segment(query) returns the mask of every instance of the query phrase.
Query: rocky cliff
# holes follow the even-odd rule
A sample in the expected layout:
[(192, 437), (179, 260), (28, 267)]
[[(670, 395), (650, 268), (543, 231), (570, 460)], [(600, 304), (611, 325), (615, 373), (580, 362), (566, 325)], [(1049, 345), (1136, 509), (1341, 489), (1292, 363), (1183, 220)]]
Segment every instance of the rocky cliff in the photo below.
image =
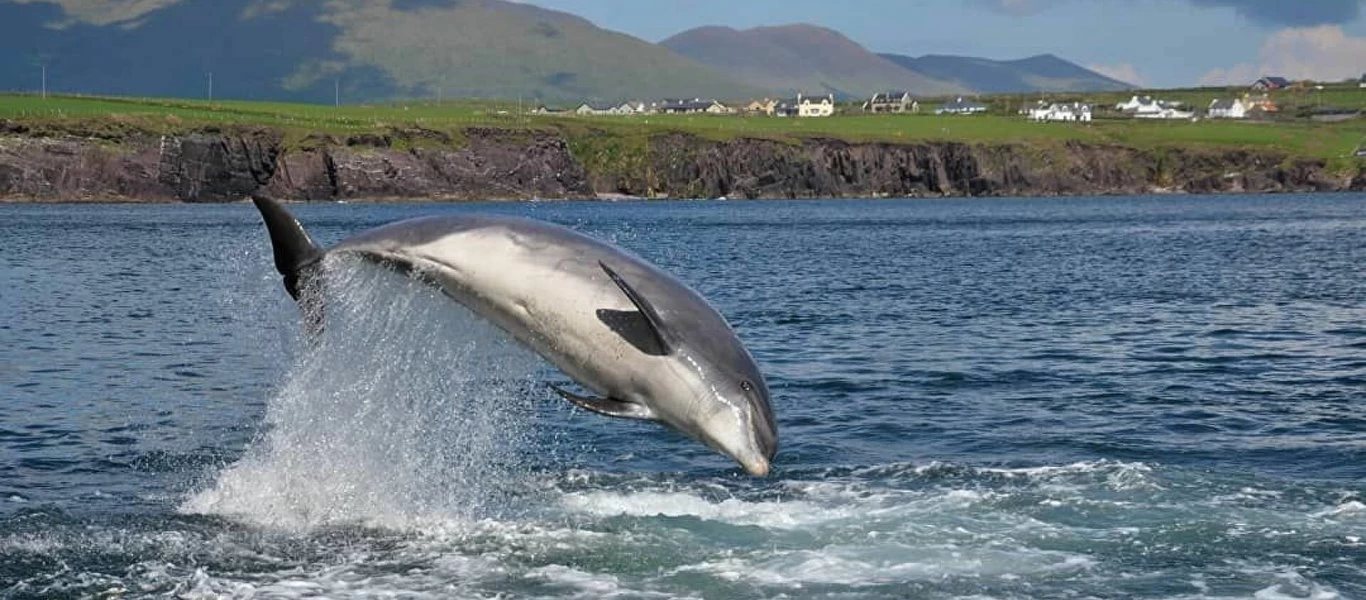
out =
[(680, 134), (661, 135), (631, 144), (602, 133), (586, 133), (573, 140), (557, 132), (472, 128), (457, 135), (413, 128), (341, 138), (317, 134), (287, 143), (282, 132), (263, 128), (203, 129), (166, 136), (131, 130), (34, 130), (20, 123), (0, 122), (0, 199), (56, 201), (102, 200), (212, 202), (233, 201), (257, 191), (293, 200), (390, 199), (591, 198), (605, 193), (642, 196), (784, 198), (1087, 195), (1169, 192), (1282, 192), (1366, 190), (1366, 168), (1344, 173), (1317, 159), (1296, 159), (1273, 151), (1150, 149), (1076, 143), (1048, 146), (943, 142), (896, 144), (810, 139), (797, 143), (749, 139), (716, 141)]

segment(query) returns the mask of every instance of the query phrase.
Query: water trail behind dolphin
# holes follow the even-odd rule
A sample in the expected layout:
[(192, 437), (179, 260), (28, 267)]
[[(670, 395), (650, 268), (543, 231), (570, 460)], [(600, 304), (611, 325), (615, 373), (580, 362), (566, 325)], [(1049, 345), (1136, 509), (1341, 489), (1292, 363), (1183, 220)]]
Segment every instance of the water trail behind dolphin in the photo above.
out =
[(230, 516), (256, 524), (291, 528), (344, 524), (401, 527), (429, 519), (474, 518), (489, 514), (526, 464), (519, 459), (532, 430), (533, 376), (545, 365), (500, 331), (422, 283), (351, 257), (327, 258), (326, 329), (319, 343), (303, 350), (268, 406), (266, 429), (242, 459), (219, 474), (216, 482), (181, 506), (184, 512)]

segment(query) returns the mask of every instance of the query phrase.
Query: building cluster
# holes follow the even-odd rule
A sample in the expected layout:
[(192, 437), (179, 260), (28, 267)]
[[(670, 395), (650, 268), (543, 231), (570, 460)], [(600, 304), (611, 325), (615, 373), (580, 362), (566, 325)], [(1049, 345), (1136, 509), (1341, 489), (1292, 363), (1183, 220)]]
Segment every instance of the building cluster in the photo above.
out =
[[(540, 105), (533, 112), (540, 114), (599, 116), (616, 116), (670, 114), (720, 115), (737, 114), (808, 118), (833, 116), (836, 111), (836, 102), (833, 94), (813, 96), (799, 94), (793, 99), (764, 98), (737, 105), (728, 105), (716, 99), (668, 99), (652, 102), (631, 101), (613, 105), (585, 103), (571, 109)], [(888, 91), (875, 94), (861, 105), (865, 113), (920, 113), (920, 101), (903, 91)], [(978, 114), (987, 112), (988, 106), (959, 97), (936, 108), (934, 114)]]
[(810, 96), (799, 94), (796, 98), (781, 100), (767, 98), (753, 101), (739, 106), (730, 106), (714, 99), (666, 99), (654, 102), (629, 101), (618, 105), (603, 105), (584, 103), (573, 109), (563, 109), (541, 105), (533, 111), (540, 114), (570, 114), (586, 116), (618, 116), (663, 114), (676, 115), (697, 115), (758, 114), (782, 117), (825, 117), (833, 115), (835, 111), (834, 95)]
[[(833, 116), (838, 108), (833, 94), (811, 96), (799, 93), (794, 99), (764, 98), (730, 106), (714, 99), (666, 99), (649, 103), (634, 101), (613, 105), (586, 103), (570, 110), (541, 106), (534, 111), (541, 114), (566, 114), (590, 116), (675, 114), (694, 115), (726, 115), (735, 114), (809, 118)], [(1249, 85), (1251, 91), (1238, 98), (1213, 100), (1202, 115), (1215, 119), (1241, 119), (1276, 113), (1280, 110), (1267, 92), (1285, 89), (1301, 89), (1305, 82), (1292, 82), (1283, 77), (1266, 76)], [(1170, 120), (1192, 120), (1203, 116), (1194, 108), (1180, 102), (1135, 95), (1128, 100), (1114, 105), (1114, 112), (1135, 119)], [(1090, 104), (1079, 102), (1050, 102), (1042, 100), (1021, 110), (1020, 114), (1036, 122), (1091, 122), (1095, 111)], [(860, 105), (862, 112), (872, 114), (901, 114), (921, 112), (921, 102), (908, 92), (891, 90), (874, 94)], [(974, 115), (988, 112), (988, 105), (959, 96), (933, 109), (935, 115)], [(1358, 83), (1366, 89), (1366, 73)]]
[(1243, 119), (1255, 116), (1259, 113), (1266, 114), (1275, 113), (1279, 111), (1278, 105), (1265, 94), (1255, 97), (1250, 94), (1246, 94), (1242, 97), (1233, 99), (1216, 99), (1211, 102), (1207, 112), (1209, 118)]

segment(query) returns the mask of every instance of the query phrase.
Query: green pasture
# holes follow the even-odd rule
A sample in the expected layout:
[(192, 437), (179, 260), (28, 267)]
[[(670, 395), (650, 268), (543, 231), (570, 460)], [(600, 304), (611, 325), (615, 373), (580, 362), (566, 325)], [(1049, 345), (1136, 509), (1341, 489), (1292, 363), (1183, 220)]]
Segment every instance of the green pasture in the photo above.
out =
[[(99, 133), (132, 130), (154, 133), (171, 133), (209, 126), (260, 126), (280, 128), (291, 141), (310, 133), (342, 135), (419, 128), (448, 132), (457, 140), (465, 128), (481, 126), (562, 131), (570, 141), (591, 137), (595, 148), (611, 138), (638, 141), (615, 145), (628, 148), (653, 135), (679, 131), (711, 139), (762, 138), (793, 142), (808, 138), (831, 138), (864, 142), (958, 141), (968, 143), (1031, 143), (1044, 145), (1074, 141), (1152, 147), (1276, 149), (1293, 156), (1343, 159), (1366, 141), (1366, 118), (1338, 123), (1315, 123), (1304, 119), (1281, 122), (1211, 120), (1187, 121), (1149, 121), (1101, 118), (1092, 123), (1036, 123), (1003, 109), (984, 116), (938, 116), (931, 114), (883, 115), (843, 114), (828, 118), (806, 119), (729, 115), (552, 116), (527, 114), (533, 106), (511, 102), (481, 101), (418, 101), (336, 106), (263, 102), (96, 97), (0, 95), (0, 118), (21, 122), (33, 128)], [(1366, 90), (1340, 86), (1323, 90), (1324, 104), (1346, 105), (1366, 99)], [(1162, 98), (1182, 99), (1198, 105), (1197, 91), (1177, 90), (1157, 94)], [(1093, 94), (1084, 99), (1093, 102), (1117, 102), (1127, 94)], [(1286, 91), (1275, 96), (1284, 106), (1311, 93)], [(1023, 98), (1002, 96), (993, 101), (1006, 106)]]

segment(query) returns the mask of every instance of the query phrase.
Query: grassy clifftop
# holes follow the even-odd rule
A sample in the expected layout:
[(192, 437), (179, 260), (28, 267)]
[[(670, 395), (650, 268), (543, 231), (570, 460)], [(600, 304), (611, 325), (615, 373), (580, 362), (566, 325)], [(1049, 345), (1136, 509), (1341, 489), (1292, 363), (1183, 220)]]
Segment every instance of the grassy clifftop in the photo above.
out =
[(630, 149), (649, 138), (672, 133), (684, 133), (715, 140), (747, 138), (792, 142), (814, 138), (867, 142), (907, 143), (941, 141), (988, 144), (1027, 144), (1046, 149), (1071, 142), (1125, 146), (1141, 149), (1174, 148), (1189, 150), (1244, 149), (1279, 152), (1293, 158), (1321, 159), (1344, 169), (1359, 165), (1352, 154), (1366, 139), (1366, 119), (1334, 123), (1298, 122), (1098, 120), (1092, 123), (1034, 123), (1014, 115), (949, 116), (848, 114), (819, 119), (789, 119), (758, 116), (658, 115), (599, 117), (528, 115), (529, 106), (493, 101), (423, 102), (335, 106), (230, 101), (214, 102), (186, 100), (0, 95), (0, 117), (41, 136), (44, 131), (113, 140), (126, 133), (172, 134), (210, 127), (260, 126), (283, 130), (287, 144), (299, 144), (315, 133), (343, 137), (415, 129), (442, 132), (457, 143), (465, 129), (476, 127), (555, 132), (564, 136), (578, 152), (630, 155)]

